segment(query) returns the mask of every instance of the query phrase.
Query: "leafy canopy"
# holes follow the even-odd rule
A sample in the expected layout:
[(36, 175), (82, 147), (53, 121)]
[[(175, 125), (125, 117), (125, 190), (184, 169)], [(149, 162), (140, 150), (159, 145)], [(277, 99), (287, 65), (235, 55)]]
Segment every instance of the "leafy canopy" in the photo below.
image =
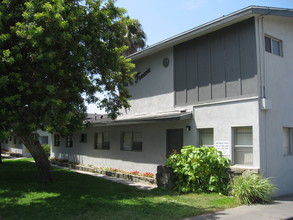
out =
[[(104, 107), (111, 117), (116, 117), (120, 108), (129, 106), (127, 100), (129, 96), (127, 89), (124, 87), (133, 77), (131, 70), (134, 66), (129, 60), (124, 58), (123, 54), (126, 49), (124, 37), (127, 33), (126, 26), (131, 20), (125, 13), (125, 9), (116, 7), (113, 0), (88, 0), (82, 3), (77, 0), (1, 0), (0, 6), (0, 123), (17, 133), (28, 134), (39, 129), (50, 129), (65, 134), (80, 127), (85, 116), (86, 108), (84, 104), (84, 99), (89, 102), (95, 103), (100, 107)], [(101, 101), (94, 95), (98, 92), (104, 92), (105, 97)]]

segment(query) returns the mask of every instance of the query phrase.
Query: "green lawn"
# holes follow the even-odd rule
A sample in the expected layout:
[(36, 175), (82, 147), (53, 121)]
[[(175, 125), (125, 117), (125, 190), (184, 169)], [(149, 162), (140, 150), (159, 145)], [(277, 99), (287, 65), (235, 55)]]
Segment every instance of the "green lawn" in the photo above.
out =
[(61, 219), (126, 219), (180, 219), (197, 215), (207, 212), (238, 206), (236, 200), (232, 198), (215, 194), (180, 194), (173, 192), (157, 189), (149, 191), (141, 191), (135, 188), (90, 176), (59, 169), (54, 169), (54, 183), (43, 185), (36, 183), (36, 171), (34, 163), (29, 162), (29, 158), (21, 160), (7, 160), (0, 164), (0, 216), (6, 220), (13, 219), (39, 219), (43, 220), (48, 219), (52, 219), (56, 220)]

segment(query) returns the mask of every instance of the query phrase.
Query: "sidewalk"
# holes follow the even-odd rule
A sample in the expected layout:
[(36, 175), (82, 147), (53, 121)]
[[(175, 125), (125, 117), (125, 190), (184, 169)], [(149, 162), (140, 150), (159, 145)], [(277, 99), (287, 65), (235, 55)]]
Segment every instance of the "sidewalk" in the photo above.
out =
[(293, 220), (293, 195), (288, 196), (276, 198), (272, 204), (264, 205), (241, 206), (236, 208), (229, 209), (212, 213), (191, 218), (187, 218), (184, 220), (230, 220), (234, 219), (241, 220), (269, 220), (267, 219), (274, 220), (280, 219), (285, 220)]

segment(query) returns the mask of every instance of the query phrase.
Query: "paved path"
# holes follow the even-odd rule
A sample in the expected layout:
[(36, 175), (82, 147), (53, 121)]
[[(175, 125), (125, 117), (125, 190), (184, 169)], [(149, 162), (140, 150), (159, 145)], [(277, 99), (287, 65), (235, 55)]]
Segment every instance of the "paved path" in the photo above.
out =
[(240, 220), (293, 220), (293, 195), (284, 197), (276, 198), (272, 204), (264, 205), (242, 206), (236, 208), (228, 209), (200, 216), (184, 219), (187, 220), (235, 220), (233, 219)]

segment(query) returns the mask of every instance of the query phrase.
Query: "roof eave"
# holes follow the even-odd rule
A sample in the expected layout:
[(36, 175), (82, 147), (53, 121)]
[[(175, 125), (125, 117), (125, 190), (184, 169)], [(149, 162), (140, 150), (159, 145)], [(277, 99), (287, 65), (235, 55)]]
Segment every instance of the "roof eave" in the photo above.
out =
[(200, 36), (217, 30), (222, 28), (258, 15), (262, 15), (266, 14), (269, 15), (284, 16), (288, 16), (293, 17), (293, 10), (289, 10), (277, 8), (273, 8), (257, 6), (250, 6), (243, 9), (222, 17), (189, 30), (179, 34), (146, 48), (131, 55), (127, 57), (134, 61), (139, 59), (150, 55), (157, 52), (168, 48)]

